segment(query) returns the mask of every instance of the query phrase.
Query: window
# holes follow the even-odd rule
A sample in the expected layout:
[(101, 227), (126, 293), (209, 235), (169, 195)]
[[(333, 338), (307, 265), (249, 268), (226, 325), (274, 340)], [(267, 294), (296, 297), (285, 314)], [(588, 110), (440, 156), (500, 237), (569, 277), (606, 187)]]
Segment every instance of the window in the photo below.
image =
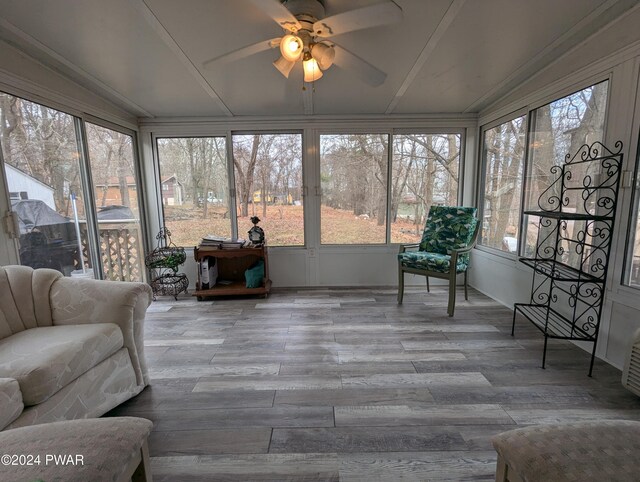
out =
[(389, 138), (388, 134), (333, 134), (320, 136), (320, 163), (322, 192), (321, 213), (321, 244), (381, 244), (386, 242), (387, 189), (388, 167), (388, 152)]
[[(81, 145), (82, 121), (68, 114), (0, 92), (0, 143), (3, 149), (4, 167), (9, 187), (12, 209), (18, 215), (20, 231), (20, 260), (23, 265), (53, 268), (67, 275), (83, 275), (92, 268), (93, 253), (99, 253), (103, 271), (97, 274), (106, 279), (130, 281), (143, 281), (145, 276), (143, 265), (143, 245), (136, 186), (137, 178), (134, 166), (134, 144), (132, 136), (86, 122), (86, 142), (89, 158), (85, 158)], [(86, 212), (94, 207), (84, 202), (92, 186), (96, 209), (97, 230), (87, 224)], [(93, 186), (83, 185), (81, 166), (89, 167)]]
[[(559, 184), (552, 184), (555, 177), (552, 168), (565, 163), (567, 154), (572, 155), (584, 144), (591, 144), (597, 141), (602, 142), (604, 135), (608, 82), (604, 81), (535, 109), (531, 114), (531, 123), (527, 170), (525, 210), (558, 209), (558, 195), (547, 188), (559, 189)], [(524, 244), (524, 256), (532, 256), (536, 243), (538, 218), (524, 216), (527, 235)], [(569, 191), (562, 201), (562, 210), (569, 212), (584, 212), (583, 200), (579, 198), (581, 190)], [(577, 166), (572, 170), (573, 178), (581, 179), (588, 174), (598, 174), (578, 171), (582, 166)]]
[(391, 191), (391, 243), (411, 243), (420, 241), (424, 227), (425, 219), (431, 205), (458, 205), (458, 196), (461, 136), (457, 134), (405, 134), (393, 136), (393, 149)]
[[(583, 145), (603, 140), (607, 101), (608, 82), (604, 81), (540, 107), (530, 112), (529, 142), (527, 154), (524, 205), (521, 210), (522, 177), (525, 151), (524, 147), (526, 128), (525, 116), (520, 117), (486, 130), (483, 141), (484, 183), (483, 222), (480, 244), (507, 252), (517, 252), (520, 244), (524, 256), (532, 256), (538, 235), (537, 218), (523, 216), (522, 221), (525, 235), (521, 241), (520, 213), (527, 210), (556, 209), (561, 201), (565, 210), (580, 210), (582, 200), (577, 198), (579, 190), (569, 191), (569, 197), (560, 201), (549, 189), (555, 178), (552, 168), (566, 163), (566, 155), (576, 152)], [(576, 172), (577, 166), (573, 173), (574, 178), (583, 178), (586, 173)], [(544, 191), (544, 201), (538, 201)]]
[(96, 206), (100, 254), (102, 261), (103, 279), (127, 281), (142, 281), (145, 277), (142, 233), (140, 223), (139, 201), (137, 194), (136, 185), (138, 181), (135, 166), (134, 143), (131, 135), (90, 123), (86, 123), (87, 143)]
[(485, 131), (483, 141), (484, 191), (483, 217), (480, 244), (489, 247), (508, 252), (516, 252), (518, 244), (524, 151), (526, 127), (525, 116), (521, 116)]
[(9, 195), (11, 201), (15, 201), (24, 200), (28, 199), (28, 192), (26, 191), (22, 191), (20, 192), (10, 192)]
[(193, 137), (191, 138), (158, 138), (157, 143), (164, 222), (172, 235), (172, 240), (176, 245), (187, 247), (198, 245), (204, 235), (231, 236), (231, 218), (229, 210), (229, 197), (225, 137)]
[[(640, 288), (640, 217), (636, 214), (636, 224), (634, 222), (635, 229), (633, 229), (632, 234), (634, 241), (632, 245), (632, 251), (630, 263), (630, 268), (626, 283), (631, 286)], [(639, 211), (636, 205), (636, 213)]]
[(80, 173), (81, 157), (76, 119), (70, 115), (8, 94), (0, 93), (0, 140), (4, 161), (4, 167), (11, 199), (12, 210), (16, 213), (19, 221), (20, 241), (19, 255), (21, 264), (37, 268), (45, 267), (55, 269), (68, 276), (75, 270), (91, 267), (91, 247), (88, 241), (85, 212), (84, 189)]
[(257, 215), (261, 220), (260, 225), (264, 230), (267, 244), (271, 246), (304, 246), (304, 211), (302, 191), (302, 135), (298, 133), (255, 134), (236, 134), (232, 135), (234, 174), (235, 178), (238, 236), (244, 239), (253, 225), (249, 218)]
[(638, 188), (640, 163), (640, 144), (639, 142), (638, 157), (636, 161), (636, 186), (634, 196), (634, 212), (630, 227), (629, 238), (628, 255), (626, 263), (626, 270), (624, 284), (634, 287), (640, 288), (640, 189)]

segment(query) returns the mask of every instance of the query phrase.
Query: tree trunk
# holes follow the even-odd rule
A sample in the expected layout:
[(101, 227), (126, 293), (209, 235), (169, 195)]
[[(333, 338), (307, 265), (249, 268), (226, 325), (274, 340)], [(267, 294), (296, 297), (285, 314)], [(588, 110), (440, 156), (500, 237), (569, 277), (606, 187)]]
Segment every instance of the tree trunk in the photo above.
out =
[(260, 135), (254, 135), (253, 137), (251, 151), (249, 160), (245, 169), (235, 152), (233, 154), (233, 160), (236, 171), (236, 184), (238, 187), (241, 206), (241, 217), (248, 217), (248, 208), (249, 202), (252, 198), (253, 180), (255, 168), (257, 160), (258, 149), (260, 145)]
[(460, 154), (457, 140), (460, 138), (456, 135), (449, 134), (448, 137), (448, 156), (449, 160), (448, 163), (451, 167), (451, 172), (456, 174), (447, 176), (447, 182), (448, 204), (451, 205), (457, 205), (459, 197), (458, 194), (458, 189), (459, 167), (460, 166), (459, 159)]

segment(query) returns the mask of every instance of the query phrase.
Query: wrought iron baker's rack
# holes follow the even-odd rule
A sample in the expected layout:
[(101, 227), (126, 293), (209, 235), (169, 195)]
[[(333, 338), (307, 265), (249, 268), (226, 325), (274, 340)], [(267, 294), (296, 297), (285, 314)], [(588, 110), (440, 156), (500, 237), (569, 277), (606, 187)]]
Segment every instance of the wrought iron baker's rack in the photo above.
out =
[(546, 361), (547, 343), (549, 338), (584, 341), (593, 343), (589, 373), (592, 375), (605, 291), (622, 165), (622, 142), (617, 141), (612, 151), (599, 142), (583, 146), (572, 156), (567, 154), (564, 164), (553, 166), (550, 171), (555, 179), (538, 198), (539, 210), (525, 211), (525, 215), (538, 217), (536, 243), (532, 257), (522, 257), (519, 261), (533, 269), (533, 276), (530, 303), (515, 303), (512, 330), (514, 335), (516, 314), (520, 313), (538, 328), (544, 335), (543, 369)]

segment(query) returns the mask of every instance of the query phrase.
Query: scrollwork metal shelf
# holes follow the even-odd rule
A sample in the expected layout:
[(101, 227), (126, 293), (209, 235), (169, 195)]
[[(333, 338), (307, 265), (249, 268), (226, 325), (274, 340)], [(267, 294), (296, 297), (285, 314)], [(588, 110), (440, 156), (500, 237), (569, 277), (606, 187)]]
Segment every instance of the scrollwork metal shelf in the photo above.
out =
[(537, 273), (548, 276), (558, 281), (572, 282), (585, 282), (589, 281), (594, 282), (601, 282), (601, 280), (582, 271), (558, 261), (535, 258), (520, 258), (519, 261), (528, 266), (534, 269)]
[(184, 248), (176, 246), (171, 240), (171, 233), (166, 227), (162, 227), (156, 236), (157, 244), (156, 248), (145, 257), (145, 264), (150, 273), (150, 283), (153, 293), (153, 299), (156, 300), (156, 295), (168, 295), (173, 296), (176, 300), (179, 293), (188, 291), (189, 281), (187, 277), (184, 273), (178, 273), (179, 266), (183, 264), (186, 260), (186, 254)]
[(512, 330), (512, 336), (515, 330), (516, 315), (520, 313), (544, 334), (542, 369), (546, 363), (547, 342), (549, 338), (593, 342), (589, 372), (592, 375), (605, 290), (622, 164), (622, 144), (619, 140), (612, 151), (599, 142), (589, 145), (584, 145), (572, 156), (567, 154), (564, 164), (551, 167), (551, 174), (556, 178), (538, 199), (538, 210), (523, 211), (525, 215), (538, 217), (536, 243), (533, 256), (522, 257), (519, 261), (533, 269), (533, 275), (530, 303), (515, 303)]

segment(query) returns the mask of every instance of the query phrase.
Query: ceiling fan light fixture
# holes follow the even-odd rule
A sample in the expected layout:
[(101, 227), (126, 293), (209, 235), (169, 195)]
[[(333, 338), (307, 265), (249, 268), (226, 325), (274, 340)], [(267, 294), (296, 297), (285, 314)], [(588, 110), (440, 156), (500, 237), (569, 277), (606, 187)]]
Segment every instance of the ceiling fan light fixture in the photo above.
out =
[(335, 57), (335, 52), (334, 48), (330, 46), (323, 43), (315, 43), (311, 48), (311, 54), (317, 62), (320, 69), (325, 70), (329, 68), (333, 64)]
[(282, 37), (280, 44), (280, 50), (282, 55), (286, 60), (290, 61), (294, 61), (298, 60), (301, 56), (304, 49), (304, 45), (302, 39), (295, 35), (289, 34)]
[(295, 61), (290, 61), (282, 56), (272, 63), (280, 72), (285, 78), (289, 78), (288, 77), (295, 64)]
[(304, 78), (304, 82), (310, 83), (319, 79), (324, 75), (319, 67), (317, 62), (314, 58), (310, 57), (309, 59), (303, 61)]

